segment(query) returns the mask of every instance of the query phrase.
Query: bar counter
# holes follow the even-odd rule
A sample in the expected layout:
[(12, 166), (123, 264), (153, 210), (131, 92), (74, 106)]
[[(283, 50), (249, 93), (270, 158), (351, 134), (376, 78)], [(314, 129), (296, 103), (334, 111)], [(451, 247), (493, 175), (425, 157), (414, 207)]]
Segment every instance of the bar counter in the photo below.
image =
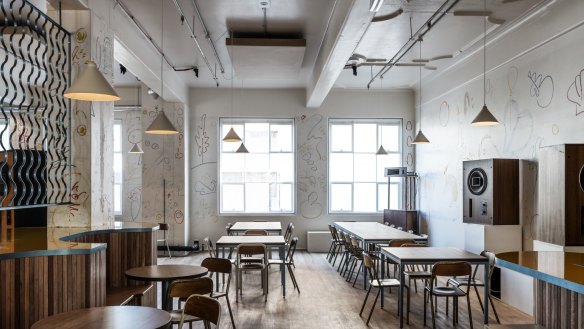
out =
[(534, 314), (536, 323), (550, 329), (557, 328), (584, 328), (584, 253), (577, 253), (557, 251), (525, 251), (521, 252), (509, 252), (497, 254), (496, 264), (501, 267), (507, 268), (535, 278)]
[[(159, 229), (158, 224), (151, 223), (117, 222), (109, 226), (86, 228), (16, 228), (8, 240), (1, 241), (0, 248), (0, 328), (29, 328), (34, 322), (51, 315), (83, 308), (104, 306), (108, 289), (137, 285), (142, 283), (126, 279), (124, 273), (129, 268), (157, 264), (155, 231)], [(151, 289), (151, 293), (143, 297), (142, 302), (144, 306), (156, 306), (155, 289)]]

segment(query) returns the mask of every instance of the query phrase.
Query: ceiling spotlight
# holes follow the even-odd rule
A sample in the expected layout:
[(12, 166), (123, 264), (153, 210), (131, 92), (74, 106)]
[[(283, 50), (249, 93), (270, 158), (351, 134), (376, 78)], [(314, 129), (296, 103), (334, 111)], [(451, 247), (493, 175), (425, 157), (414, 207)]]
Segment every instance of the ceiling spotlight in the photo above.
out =
[(150, 88), (149, 88), (147, 92), (149, 94), (147, 95), (152, 95), (156, 93)]
[(198, 67), (193, 67), (193, 71), (194, 71), (196, 77), (198, 78), (199, 76), (199, 71)]
[(352, 65), (351, 67), (353, 72), (353, 75), (356, 76), (357, 76), (357, 67), (356, 65)]
[(122, 64), (119, 64), (120, 72), (122, 75), (126, 75), (124, 74), (128, 71), (127, 70)]

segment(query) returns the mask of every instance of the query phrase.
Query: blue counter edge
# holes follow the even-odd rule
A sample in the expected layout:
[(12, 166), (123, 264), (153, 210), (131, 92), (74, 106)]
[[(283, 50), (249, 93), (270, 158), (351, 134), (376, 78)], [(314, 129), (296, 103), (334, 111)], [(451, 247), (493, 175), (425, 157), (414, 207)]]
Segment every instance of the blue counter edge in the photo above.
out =
[(496, 264), (504, 268), (507, 268), (515, 271), (549, 283), (578, 293), (580, 294), (584, 294), (584, 285), (582, 285), (563, 279), (547, 274), (513, 263), (497, 258), (496, 260)]
[[(0, 254), (0, 260), (5, 260), (31, 257), (54, 256), (74, 255), (85, 254), (93, 254), (107, 249), (107, 243), (81, 243), (79, 244), (94, 245), (91, 247), (80, 249), (69, 249), (69, 248), (49, 250), (35, 250), (4, 254)], [(107, 233), (128, 233), (151, 232), (159, 230), (159, 226), (157, 224), (150, 227), (118, 228), (112, 228), (96, 229), (61, 237), (59, 240), (66, 242), (83, 236)]]

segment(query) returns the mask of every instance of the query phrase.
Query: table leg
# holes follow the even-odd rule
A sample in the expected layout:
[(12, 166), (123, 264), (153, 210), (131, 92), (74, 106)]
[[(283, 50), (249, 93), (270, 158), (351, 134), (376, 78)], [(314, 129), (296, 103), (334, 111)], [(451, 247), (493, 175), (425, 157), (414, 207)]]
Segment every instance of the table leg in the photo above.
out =
[(489, 269), (489, 265), (487, 262), (484, 266), (484, 303), (483, 301), (484, 307), (484, 324), (488, 324), (488, 316), (489, 298), (490, 290)]
[(279, 245), (279, 255), (282, 262), (280, 266), (281, 279), (281, 283), (283, 291), (283, 298), (285, 298), (286, 294), (286, 281), (285, 274), (286, 276), (285, 265), (285, 245), (281, 245), (280, 247)]
[[(381, 279), (385, 279), (385, 255), (383, 254), (380, 255), (381, 261), (380, 260), (381, 271)], [(384, 306), (384, 289), (381, 289), (381, 308), (385, 307)]]
[[(362, 270), (363, 268), (363, 288), (366, 289), (367, 289), (367, 272), (365, 267), (363, 263)], [(364, 250), (369, 251), (367, 245), (366, 245), (364, 240), (361, 240), (362, 245), (363, 249)]]
[(404, 282), (405, 277), (404, 272), (404, 264), (400, 262), (399, 264), (400, 280), (399, 292), (398, 301), (399, 318), (400, 322), (400, 328), (403, 328), (403, 302)]
[(167, 309), (167, 294), (169, 286), (169, 281), (162, 281), (161, 284), (162, 305), (161, 309), (169, 311), (171, 309)]

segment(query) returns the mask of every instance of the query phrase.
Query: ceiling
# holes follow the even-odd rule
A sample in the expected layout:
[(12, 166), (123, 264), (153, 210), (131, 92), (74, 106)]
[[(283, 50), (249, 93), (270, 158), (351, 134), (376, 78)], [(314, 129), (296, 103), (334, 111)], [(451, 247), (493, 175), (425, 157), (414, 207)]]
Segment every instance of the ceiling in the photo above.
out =
[[(257, 67), (257, 78), (238, 79), (235, 72), (234, 87), (257, 88), (306, 88), (322, 74), (315, 68), (333, 57), (335, 53), (341, 53), (347, 61), (351, 53), (358, 53), (367, 58), (391, 59), (417, 30), (435, 13), (446, 0), (385, 0), (380, 10), (374, 14), (368, 12), (368, 0), (352, 0), (362, 6), (366, 2), (364, 11), (356, 5), (343, 7), (344, 0), (271, 0), (266, 11), (266, 26), (264, 27), (264, 15), (259, 0), (175, 0), (183, 11), (186, 22), (182, 22), (173, 0), (118, 0), (123, 3), (141, 24), (157, 45), (161, 46), (161, 12), (164, 11), (164, 51), (170, 64), (178, 68), (199, 67), (199, 77), (191, 70), (178, 73), (188, 86), (197, 87), (231, 87), (231, 59), (224, 40), (231, 34), (256, 37), (283, 38), (300, 37), (306, 39), (306, 50), (297, 77), (282, 79), (265, 79), (264, 66)], [(425, 35), (422, 47), (422, 58), (429, 58), (441, 55), (453, 55), (452, 59), (437, 60), (428, 63), (437, 70), (422, 70), (425, 76), (431, 75), (453, 64), (478, 41), (482, 44), (483, 26), (483, 16), (455, 16), (452, 12), (462, 10), (483, 10), (483, 0), (460, 0), (458, 4)], [(502, 31), (528, 12), (551, 0), (487, 0), (487, 9), (493, 13), (489, 17), (505, 22), (501, 24), (487, 23), (489, 33)], [(328, 72), (332, 88), (365, 89), (371, 78), (382, 67), (358, 66), (357, 76), (336, 61), (333, 72)], [(384, 77), (383, 81), (377, 79), (370, 87), (377, 89), (412, 88), (419, 79), (419, 67), (393, 67)], [(334, 30), (337, 17), (345, 18), (344, 25), (359, 15), (368, 23), (361, 33), (349, 34), (346, 29)], [(219, 61), (215, 56), (212, 48), (205, 38), (202, 25), (194, 10), (193, 2), (197, 5), (216, 50)], [(369, 23), (373, 15), (379, 17), (401, 9), (404, 13), (390, 20)], [(194, 31), (202, 50), (209, 62), (210, 70), (191, 38), (188, 25), (194, 26)], [(419, 57), (419, 46), (415, 45), (399, 62), (408, 62)], [(114, 82), (127, 85), (133, 81), (117, 73)], [(328, 54), (324, 46), (338, 39), (337, 45)], [(348, 8), (346, 13), (338, 14), (344, 8)], [(221, 64), (225, 70), (221, 74)]]

